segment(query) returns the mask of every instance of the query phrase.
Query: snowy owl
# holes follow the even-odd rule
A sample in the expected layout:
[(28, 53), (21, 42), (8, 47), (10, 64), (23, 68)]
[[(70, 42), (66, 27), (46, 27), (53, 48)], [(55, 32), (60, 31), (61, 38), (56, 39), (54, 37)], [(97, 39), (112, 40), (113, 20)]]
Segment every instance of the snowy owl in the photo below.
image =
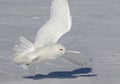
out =
[(20, 41), (19, 45), (16, 45), (14, 51), (15, 49), (15, 56), (14, 61), (18, 64), (30, 65), (33, 61), (37, 62), (41, 62), (46, 60), (55, 59), (60, 56), (64, 55), (67, 52), (71, 53), (75, 53), (79, 54), (81, 52), (75, 51), (69, 51), (62, 45), (57, 43), (61, 36), (62, 36), (69, 31), (70, 31), (72, 22), (72, 15), (71, 17), (70, 12), (68, 2), (67, 0), (53, 0), (51, 5), (50, 14), (50, 18), (38, 31), (36, 35), (35, 42), (33, 43), (28, 40), (24, 37), (20, 37), (19, 41)]

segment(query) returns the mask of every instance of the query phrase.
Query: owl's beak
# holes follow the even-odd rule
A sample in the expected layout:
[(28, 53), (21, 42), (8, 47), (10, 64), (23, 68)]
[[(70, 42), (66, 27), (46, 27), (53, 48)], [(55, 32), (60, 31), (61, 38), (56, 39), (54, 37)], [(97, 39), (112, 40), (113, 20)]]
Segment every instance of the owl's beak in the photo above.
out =
[(68, 51), (66, 52), (71, 53), (80, 54), (80, 52), (78, 51)]

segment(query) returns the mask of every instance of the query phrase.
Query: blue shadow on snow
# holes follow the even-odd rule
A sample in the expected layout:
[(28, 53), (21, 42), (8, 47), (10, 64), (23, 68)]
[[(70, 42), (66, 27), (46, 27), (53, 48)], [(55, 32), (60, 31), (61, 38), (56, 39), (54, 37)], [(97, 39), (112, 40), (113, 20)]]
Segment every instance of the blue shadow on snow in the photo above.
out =
[(72, 71), (61, 71), (51, 72), (46, 75), (42, 74), (37, 74), (33, 76), (26, 76), (22, 78), (24, 78), (38, 80), (38, 79), (51, 78), (59, 78), (63, 79), (67, 78), (71, 78), (84, 77), (93, 77), (98, 75), (96, 74), (87, 74), (90, 73), (92, 70), (92, 68), (79, 68), (81, 69), (77, 69)]

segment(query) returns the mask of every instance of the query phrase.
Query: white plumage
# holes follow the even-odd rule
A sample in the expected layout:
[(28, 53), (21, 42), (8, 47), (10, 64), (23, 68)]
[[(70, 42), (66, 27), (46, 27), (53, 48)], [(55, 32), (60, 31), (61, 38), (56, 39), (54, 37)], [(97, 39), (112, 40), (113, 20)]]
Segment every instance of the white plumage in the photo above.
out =
[(15, 53), (16, 57), (15, 57), (14, 61), (19, 64), (28, 64), (28, 65), (32, 63), (33, 60), (38, 59), (39, 62), (45, 60), (49, 59), (53, 59), (60, 55), (64, 54), (65, 52), (65, 47), (61, 46), (63, 45), (57, 44), (57, 42), (60, 38), (63, 35), (68, 32), (71, 28), (72, 21), (71, 19), (69, 7), (68, 2), (67, 0), (53, 0), (52, 5), (51, 3), (50, 15), (50, 19), (38, 30), (35, 40), (34, 44), (30, 42), (30, 41), (23, 37), (22, 37), (18, 40), (20, 40), (19, 46), (18, 44), (15, 48), (16, 53), (15, 51)]
[(52, 3), (50, 12), (50, 16), (51, 16), (48, 22), (46, 22), (46, 24), (42, 26), (43, 27), (39, 29), (37, 33), (35, 41), (35, 45), (39, 47), (56, 43), (60, 38), (61, 36), (68, 32), (71, 28), (72, 21), (71, 19), (70, 12), (68, 4), (68, 1), (66, 0), (54, 0)]
[(52, 4), (51, 5), (50, 14), (50, 18), (38, 31), (36, 36), (35, 41), (34, 43), (30, 42), (30, 41), (23, 37), (20, 37), (20, 41), (19, 45), (16, 45), (15, 48), (15, 56), (14, 61), (18, 64), (22, 64), (29, 65), (35, 60), (36, 62), (40, 62), (45, 60), (54, 59), (66, 53), (67, 52), (76, 53), (80, 53), (76, 51), (66, 51), (65, 47), (57, 43), (61, 36), (62, 36), (66, 33), (71, 29), (72, 19), (70, 13), (68, 2), (67, 0), (53, 0)]

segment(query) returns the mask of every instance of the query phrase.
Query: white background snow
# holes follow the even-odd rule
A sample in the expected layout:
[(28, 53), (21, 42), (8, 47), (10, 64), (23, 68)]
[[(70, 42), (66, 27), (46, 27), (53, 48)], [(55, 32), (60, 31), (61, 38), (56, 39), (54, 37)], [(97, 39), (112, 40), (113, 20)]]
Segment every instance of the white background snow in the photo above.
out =
[(61, 38), (62, 39), (58, 42), (64, 45), (69, 49), (74, 50), (72, 49), (78, 50), (83, 53), (83, 54), (92, 58), (94, 60), (90, 63), (82, 67), (78, 65), (72, 63), (64, 59), (60, 58), (55, 60), (49, 61), (42, 63), (39, 65), (39, 69), (36, 74), (37, 75), (33, 76), (29, 73), (25, 71), (24, 71), (20, 68), (12, 61), (14, 56), (12, 50), (14, 45), (17, 44), (18, 40), (20, 36), (24, 36), (28, 38), (29, 40), (34, 41), (34, 39), (36, 32), (49, 18), (49, 13), (50, 5), (52, 0), (0, 0), (0, 84), (26, 84), (24, 83), (31, 84), (119, 84), (120, 82), (120, 0), (69, 0), (70, 5), (70, 9), (73, 17), (73, 21), (72, 30)]

